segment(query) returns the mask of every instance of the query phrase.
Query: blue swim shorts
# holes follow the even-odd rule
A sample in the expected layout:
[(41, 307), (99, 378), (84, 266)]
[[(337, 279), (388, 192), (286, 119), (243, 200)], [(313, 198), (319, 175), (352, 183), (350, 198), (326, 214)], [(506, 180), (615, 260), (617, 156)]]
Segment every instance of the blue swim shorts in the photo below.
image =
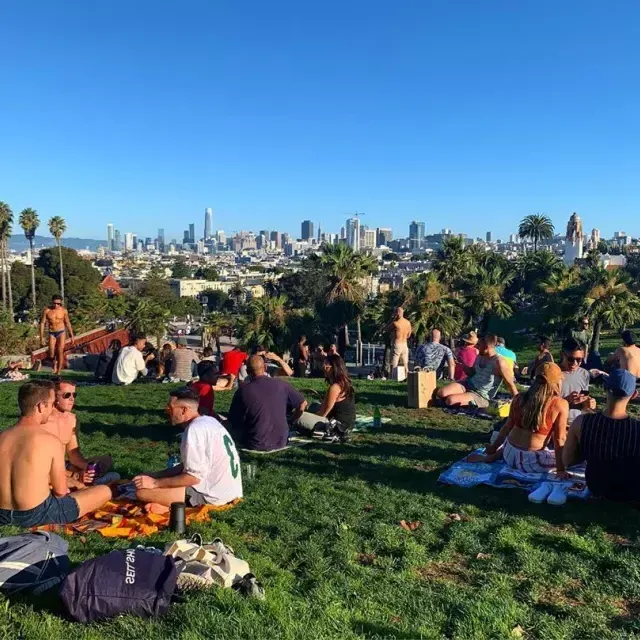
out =
[(50, 494), (48, 498), (39, 505), (31, 509), (22, 511), (16, 510), (0, 509), (0, 525), (13, 525), (27, 528), (49, 524), (66, 524), (77, 520), (79, 516), (79, 509), (78, 504), (74, 498), (70, 495), (59, 497)]

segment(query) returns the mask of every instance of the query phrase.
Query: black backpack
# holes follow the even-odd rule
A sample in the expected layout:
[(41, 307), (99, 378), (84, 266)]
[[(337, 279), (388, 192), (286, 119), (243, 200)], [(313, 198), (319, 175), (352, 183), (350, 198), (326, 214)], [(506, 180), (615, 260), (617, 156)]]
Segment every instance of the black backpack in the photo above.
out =
[(78, 622), (89, 622), (128, 613), (147, 618), (162, 615), (168, 610), (176, 586), (177, 574), (173, 558), (148, 552), (141, 549), (114, 550), (105, 556), (88, 560), (68, 575), (61, 588), (61, 598), (69, 614)]

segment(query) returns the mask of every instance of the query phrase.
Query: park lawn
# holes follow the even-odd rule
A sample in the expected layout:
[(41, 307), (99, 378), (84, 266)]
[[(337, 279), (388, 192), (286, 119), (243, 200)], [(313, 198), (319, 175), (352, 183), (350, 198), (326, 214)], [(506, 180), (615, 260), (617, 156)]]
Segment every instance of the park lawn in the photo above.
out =
[[(636, 509), (600, 501), (571, 503), (561, 508), (528, 503), (525, 492), (486, 488), (464, 489), (440, 485), (436, 479), (448, 465), (485, 440), (490, 423), (444, 413), (441, 409), (407, 410), (405, 386), (397, 383), (356, 381), (358, 412), (370, 415), (376, 405), (390, 421), (378, 432), (357, 434), (349, 445), (312, 445), (268, 456), (244, 456), (257, 464), (257, 479), (245, 483), (245, 500), (233, 510), (217, 515), (210, 524), (195, 527), (207, 540), (219, 536), (247, 561), (266, 588), (266, 601), (246, 600), (229, 590), (213, 590), (172, 606), (166, 617), (148, 622), (129, 616), (84, 627), (63, 619), (56, 598), (0, 598), (0, 638), (48, 639), (219, 638), (515, 638), (619, 638), (640, 635), (640, 594), (639, 513)], [(163, 467), (169, 454), (177, 449), (176, 429), (165, 424), (163, 409), (171, 385), (147, 384), (128, 387), (80, 386), (77, 411), (85, 454), (111, 453), (122, 476)], [(84, 543), (77, 537), (70, 538), (70, 556), (75, 563), (128, 544), (90, 533)], [(17, 384), (0, 384), (0, 424), (5, 427), (15, 420)], [(311, 390), (324, 391), (322, 381), (293, 381), (312, 398)], [(166, 532), (136, 543), (163, 546), (172, 536)], [(231, 395), (220, 393), (215, 401), (219, 411), (227, 409)], [(400, 520), (422, 523), (414, 532), (401, 528)]]

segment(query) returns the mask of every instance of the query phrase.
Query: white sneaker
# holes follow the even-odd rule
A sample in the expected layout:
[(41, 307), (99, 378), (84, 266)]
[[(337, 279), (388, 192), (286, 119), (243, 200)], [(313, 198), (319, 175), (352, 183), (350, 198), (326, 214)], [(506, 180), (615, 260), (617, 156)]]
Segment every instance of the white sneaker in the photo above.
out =
[(529, 501), (533, 503), (540, 504), (546, 501), (550, 495), (553, 489), (552, 483), (548, 482), (543, 482), (538, 488), (530, 493), (528, 497)]
[(565, 504), (567, 500), (567, 492), (568, 488), (565, 484), (559, 483), (554, 483), (553, 488), (550, 494), (547, 499), (547, 503), (556, 506), (561, 506)]

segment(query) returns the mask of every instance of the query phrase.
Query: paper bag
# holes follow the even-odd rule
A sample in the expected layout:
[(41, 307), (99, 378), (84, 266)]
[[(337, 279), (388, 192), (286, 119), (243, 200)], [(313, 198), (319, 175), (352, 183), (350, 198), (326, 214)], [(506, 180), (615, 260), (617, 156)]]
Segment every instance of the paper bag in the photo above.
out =
[(432, 405), (433, 396), (437, 386), (435, 371), (418, 371), (414, 372), (410, 372), (408, 376), (408, 408), (425, 408)]

